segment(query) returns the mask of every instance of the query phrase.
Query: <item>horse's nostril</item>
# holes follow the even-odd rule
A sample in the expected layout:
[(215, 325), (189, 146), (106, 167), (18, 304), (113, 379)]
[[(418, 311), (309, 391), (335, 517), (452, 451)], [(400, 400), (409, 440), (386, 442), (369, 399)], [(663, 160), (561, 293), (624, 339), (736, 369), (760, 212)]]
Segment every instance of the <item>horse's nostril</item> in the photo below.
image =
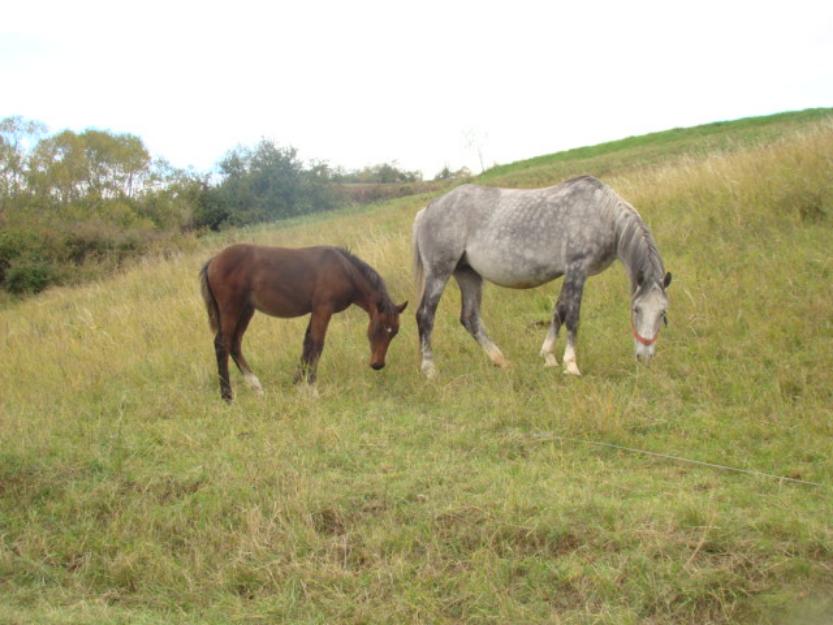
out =
[(384, 363), (380, 363), (376, 362), (377, 363), (371, 363), (370, 367), (371, 366), (374, 370), (381, 370), (385, 365)]

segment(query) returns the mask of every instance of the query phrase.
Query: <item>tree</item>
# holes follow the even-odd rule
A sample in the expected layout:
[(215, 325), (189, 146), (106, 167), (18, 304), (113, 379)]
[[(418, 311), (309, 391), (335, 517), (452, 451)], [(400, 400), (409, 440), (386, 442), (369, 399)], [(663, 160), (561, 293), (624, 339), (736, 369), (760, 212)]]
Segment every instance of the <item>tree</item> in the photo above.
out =
[(313, 163), (310, 168), (305, 168), (295, 148), (276, 146), (272, 141), (262, 140), (254, 149), (238, 148), (229, 152), (218, 166), (223, 177), (221, 183), (215, 187), (207, 189), (201, 199), (196, 221), (197, 225), (218, 229), (224, 225), (242, 225), (279, 219), (332, 208), (336, 205), (336, 197), (330, 188), (331, 172), (325, 163)]
[(143, 185), (149, 174), (150, 156), (139, 138), (130, 134), (116, 135), (94, 130), (87, 130), (80, 137), (84, 147), (88, 174), (87, 184), (90, 192), (101, 198), (133, 197), (136, 192), (143, 189)]
[(25, 190), (26, 159), (30, 148), (46, 130), (45, 126), (38, 122), (28, 121), (19, 116), (5, 118), (0, 123), (0, 209), (5, 209), (10, 202)]
[(139, 138), (129, 134), (115, 135), (104, 131), (88, 130), (80, 134), (67, 130), (40, 141), (29, 158), (28, 168), (29, 186), (33, 193), (43, 199), (50, 199), (63, 206), (81, 199), (98, 200), (129, 199), (144, 189), (144, 183), (150, 179), (150, 156)]
[(467, 167), (463, 167), (455, 171), (451, 170), (447, 165), (434, 177), (435, 181), (447, 180), (471, 177), (471, 172)]
[(406, 182), (416, 182), (422, 180), (422, 174), (419, 170), (409, 171), (400, 169), (396, 160), (389, 163), (383, 163), (371, 166), (367, 166), (360, 170), (355, 170), (348, 172), (341, 170), (337, 170), (332, 178), (340, 182), (374, 184), (386, 184)]

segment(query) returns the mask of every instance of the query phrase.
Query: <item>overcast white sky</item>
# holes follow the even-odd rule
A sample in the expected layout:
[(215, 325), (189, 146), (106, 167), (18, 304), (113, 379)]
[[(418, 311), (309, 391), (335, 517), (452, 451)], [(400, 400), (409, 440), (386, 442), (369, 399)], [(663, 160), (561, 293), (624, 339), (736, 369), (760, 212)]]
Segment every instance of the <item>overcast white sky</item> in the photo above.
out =
[(0, 118), (15, 115), (44, 122), (50, 130), (97, 128), (139, 135), (153, 155), (206, 172), (233, 146), (253, 146), (261, 137), (298, 148), (301, 156), (352, 169), (393, 159), (406, 169), (419, 169), (430, 179), (444, 166), (480, 169), (479, 148), (486, 166), (656, 130), (774, 112), (833, 105), (833, 1), (792, 0), (788, 2), (640, 2), (537, 2), (371, 1), (209, 2), (147, 1), (143, 3), (30, 0), (5, 4), (0, 25)]

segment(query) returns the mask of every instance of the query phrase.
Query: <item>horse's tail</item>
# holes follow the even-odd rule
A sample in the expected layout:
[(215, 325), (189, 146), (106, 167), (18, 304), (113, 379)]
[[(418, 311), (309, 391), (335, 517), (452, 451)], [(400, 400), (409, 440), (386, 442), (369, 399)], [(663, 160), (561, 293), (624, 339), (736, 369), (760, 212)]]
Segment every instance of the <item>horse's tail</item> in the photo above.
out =
[(420, 301), (424, 290), (424, 266), (419, 247), (418, 238), (419, 225), (425, 210), (423, 207), (415, 216), (412, 231), (412, 244), (413, 272), (418, 291), (418, 298)]
[(207, 270), (211, 260), (205, 263), (200, 271), (200, 278), (201, 292), (206, 308), (211, 329), (216, 333), (219, 328), (219, 308), (209, 283), (207, 274)]

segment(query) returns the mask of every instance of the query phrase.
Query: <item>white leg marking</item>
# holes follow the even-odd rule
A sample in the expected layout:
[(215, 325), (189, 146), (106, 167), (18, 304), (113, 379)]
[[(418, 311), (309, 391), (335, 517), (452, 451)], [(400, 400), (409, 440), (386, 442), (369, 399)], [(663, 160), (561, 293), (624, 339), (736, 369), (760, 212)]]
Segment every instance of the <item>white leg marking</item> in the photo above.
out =
[(254, 390), (257, 395), (263, 395), (263, 389), (261, 384), (259, 380), (255, 374), (249, 372), (244, 375), (244, 379), (250, 387), (250, 388)]
[(558, 366), (558, 360), (554, 354), (554, 350), (556, 339), (555, 333), (553, 331), (551, 326), (550, 329), (545, 339), (541, 349), (540, 354), (545, 360), (545, 367), (554, 367)]
[(421, 366), (421, 372), (426, 378), (431, 379), (435, 378), (437, 374), (437, 370), (432, 359), (423, 359)]
[(300, 395), (313, 399), (319, 399), (319, 392), (317, 388), (314, 383), (310, 383), (303, 381), (296, 386)]
[(572, 344), (568, 341), (563, 357), (564, 365), (564, 373), (578, 376), (581, 375), (576, 363), (576, 357), (575, 350)]
[(490, 342), (483, 345), (484, 349), (493, 363), (499, 367), (504, 367), (508, 366), (508, 362), (498, 347), (493, 343)]

